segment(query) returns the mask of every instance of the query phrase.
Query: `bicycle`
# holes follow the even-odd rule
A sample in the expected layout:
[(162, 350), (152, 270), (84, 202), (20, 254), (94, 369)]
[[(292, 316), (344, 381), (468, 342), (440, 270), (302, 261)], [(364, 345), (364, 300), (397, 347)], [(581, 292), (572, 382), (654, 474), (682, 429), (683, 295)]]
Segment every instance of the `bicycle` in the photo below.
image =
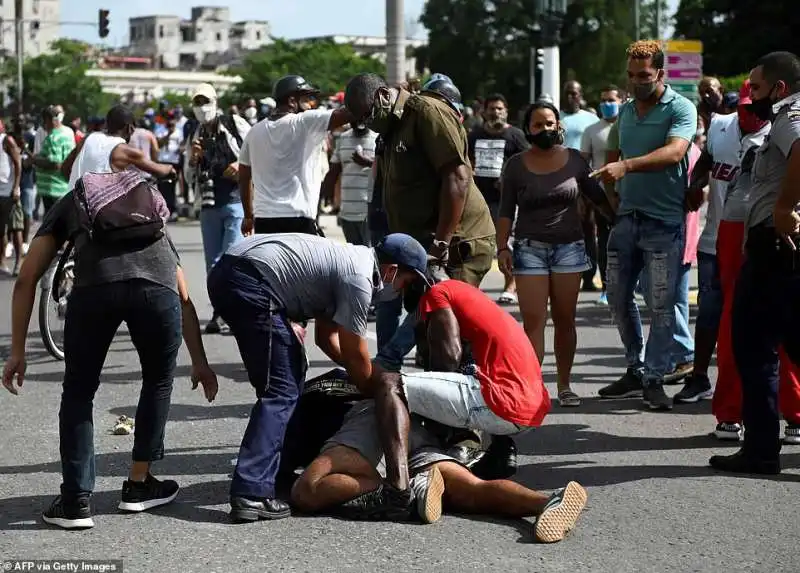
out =
[[(40, 295), (38, 312), (40, 332), (43, 344), (47, 350), (56, 360), (63, 361), (65, 356), (63, 335), (68, 299), (74, 285), (75, 276), (74, 271), (74, 250), (65, 259), (61, 252), (40, 281)], [(60, 328), (54, 328), (51, 318), (55, 318), (56, 324), (60, 324)], [(58, 284), (54, 283), (58, 280)]]

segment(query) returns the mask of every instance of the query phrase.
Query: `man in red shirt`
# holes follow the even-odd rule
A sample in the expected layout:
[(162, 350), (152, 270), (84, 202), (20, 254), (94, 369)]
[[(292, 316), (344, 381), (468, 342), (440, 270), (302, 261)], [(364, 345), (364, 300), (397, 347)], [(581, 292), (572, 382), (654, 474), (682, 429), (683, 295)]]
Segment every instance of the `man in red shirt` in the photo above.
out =
[(511, 315), (499, 307), (480, 290), (466, 283), (449, 280), (434, 285), (420, 300), (420, 319), (426, 326), (432, 364), (459, 364), (462, 352), (461, 341), (467, 342), (476, 366), (475, 375), (458, 372), (426, 372), (402, 374), (402, 383), (410, 411), (448, 426), (482, 430), (494, 435), (512, 435), (529, 428), (540, 426), (550, 407), (550, 397), (544, 384), (538, 359), (523, 329)]

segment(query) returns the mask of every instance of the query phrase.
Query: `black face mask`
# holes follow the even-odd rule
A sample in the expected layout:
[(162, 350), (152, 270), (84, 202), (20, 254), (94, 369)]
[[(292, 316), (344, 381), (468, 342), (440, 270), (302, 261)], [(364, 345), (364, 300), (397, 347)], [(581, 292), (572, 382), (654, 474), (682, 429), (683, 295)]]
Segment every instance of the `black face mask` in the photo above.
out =
[(557, 143), (559, 136), (558, 131), (552, 130), (543, 130), (535, 134), (526, 133), (526, 140), (531, 144), (543, 150), (547, 150), (553, 147)]
[(773, 117), (773, 106), (775, 102), (771, 101), (771, 96), (774, 86), (773, 86), (768, 93), (766, 97), (752, 100), (752, 102), (749, 107), (750, 111), (760, 119), (763, 121), (770, 121)]

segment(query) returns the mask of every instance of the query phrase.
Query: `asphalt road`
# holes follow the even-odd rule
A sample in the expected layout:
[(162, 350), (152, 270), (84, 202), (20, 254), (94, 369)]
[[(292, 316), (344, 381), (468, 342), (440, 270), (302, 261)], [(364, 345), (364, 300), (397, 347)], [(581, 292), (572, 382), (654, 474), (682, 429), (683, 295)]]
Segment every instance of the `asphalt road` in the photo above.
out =
[[(272, 523), (234, 525), (227, 522), (228, 479), (253, 398), (232, 337), (205, 337), (209, 358), (221, 381), (219, 399), (211, 406), (190, 390), (188, 354), (181, 350), (167, 437), (167, 457), (154, 468), (157, 475), (177, 479), (183, 488), (175, 504), (146, 514), (123, 516), (115, 509), (130, 456), (132, 437), (111, 435), (110, 429), (119, 414), (133, 415), (139, 392), (139, 365), (128, 337), (121, 331), (109, 354), (95, 405), (97, 480), (94, 502), (96, 528), (83, 532), (68, 532), (47, 527), (38, 518), (60, 486), (57, 417), (63, 364), (49, 359), (39, 339), (35, 317), (29, 342), (29, 376), (19, 398), (0, 392), (0, 559), (122, 559), (128, 572), (259, 571), (396, 571), (679, 572), (798, 572), (797, 528), (800, 485), (800, 447), (784, 448), (785, 474), (769, 479), (717, 475), (705, 465), (710, 454), (734, 451), (708, 435), (714, 425), (709, 402), (660, 413), (645, 412), (638, 401), (598, 401), (596, 390), (623, 372), (619, 338), (606, 309), (594, 305), (594, 295), (582, 294), (579, 311), (579, 344), (573, 388), (586, 398), (581, 408), (567, 411), (555, 406), (541, 429), (518, 440), (521, 457), (516, 479), (530, 487), (548, 490), (575, 479), (589, 489), (588, 508), (570, 539), (550, 546), (533, 545), (530, 521), (448, 515), (435, 525), (354, 523), (328, 518), (297, 517)], [(208, 316), (199, 228), (193, 223), (172, 228), (200, 314)], [(11, 280), (0, 281), (0, 344), (4, 358), (9, 349)], [(319, 351), (311, 347), (312, 375), (332, 367)], [(502, 280), (495, 270), (484, 284), (493, 297), (498, 295)], [(552, 391), (556, 379), (551, 355), (543, 367)]]

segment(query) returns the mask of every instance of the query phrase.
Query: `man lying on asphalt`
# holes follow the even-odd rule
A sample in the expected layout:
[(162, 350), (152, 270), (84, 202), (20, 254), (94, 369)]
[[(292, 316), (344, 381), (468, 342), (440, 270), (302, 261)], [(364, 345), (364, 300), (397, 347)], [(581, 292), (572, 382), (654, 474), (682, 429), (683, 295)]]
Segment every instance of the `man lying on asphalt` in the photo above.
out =
[[(412, 415), (409, 437), (409, 468), (412, 476), (410, 483), (414, 501), (411, 512), (424, 523), (433, 523), (441, 517), (443, 501), (449, 511), (517, 518), (537, 515), (533, 529), (534, 537), (538, 542), (553, 542), (562, 540), (573, 528), (586, 503), (587, 493), (577, 482), (571, 482), (549, 496), (508, 480), (485, 481), (452, 458), (445, 453), (446, 441), (424, 418)], [(377, 511), (384, 486), (381, 475), (383, 451), (378, 436), (373, 400), (364, 400), (354, 404), (345, 415), (341, 427), (325, 441), (320, 452), (294, 484), (291, 497), (294, 507), (306, 512), (327, 512), (351, 519), (374, 520), (387, 518), (383, 512)], [(336, 397), (329, 396), (331, 408), (325, 410), (337, 410)], [(323, 403), (318, 400), (315, 407), (319, 413), (323, 412)]]
[[(375, 249), (352, 245), (342, 245), (321, 237), (299, 234), (253, 235), (232, 247), (214, 267), (208, 277), (208, 291), (213, 306), (230, 326), (235, 337), (250, 381), (256, 390), (258, 400), (253, 407), (243, 439), (231, 487), (231, 516), (236, 522), (287, 517), (291, 513), (288, 504), (275, 498), (275, 482), (286, 428), (303, 387), (307, 365), (304, 349), (294, 324), (314, 319), (316, 344), (327, 356), (346, 369), (351, 379), (365, 395), (374, 398), (383, 434), (397, 433), (397, 426), (409, 416), (396, 380), (377, 378), (370, 384), (373, 372), (366, 339), (368, 310), (373, 299), (382, 292), (394, 294), (415, 280), (422, 280), (427, 267), (427, 253), (417, 241), (406, 235), (390, 235)], [(395, 505), (405, 510), (411, 499), (407, 481), (397, 485), (398, 496)]]
[[(375, 366), (370, 386), (396, 392), (399, 387), (408, 411), (452, 428), (465, 428), (485, 431), (495, 437), (486, 455), (515, 448), (510, 436), (540, 425), (550, 408), (550, 398), (542, 379), (541, 371), (536, 354), (520, 324), (479, 289), (461, 281), (446, 280), (431, 287), (422, 297), (419, 307), (421, 324), (425, 330), (431, 366), (434, 372), (394, 373)], [(391, 506), (396, 496), (397, 483), (408, 480), (408, 418), (406, 412), (399, 412), (396, 427), (384, 427), (387, 484), (370, 497), (369, 503), (382, 507)], [(459, 371), (462, 355), (462, 339), (468, 344), (475, 367), (474, 373)]]

